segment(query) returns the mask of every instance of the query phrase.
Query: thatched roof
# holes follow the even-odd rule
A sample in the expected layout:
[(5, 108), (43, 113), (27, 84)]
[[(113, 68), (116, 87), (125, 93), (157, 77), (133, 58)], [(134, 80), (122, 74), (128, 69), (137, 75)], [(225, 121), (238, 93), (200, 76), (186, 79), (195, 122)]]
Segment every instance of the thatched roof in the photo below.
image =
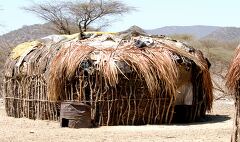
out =
[[(201, 52), (182, 42), (165, 37), (140, 35), (130, 36), (123, 36), (116, 33), (109, 33), (105, 34), (100, 32), (98, 33), (86, 33), (84, 40), (77, 40), (77, 34), (73, 36), (59, 36), (58, 38), (52, 36), (38, 40), (41, 44), (41, 46), (32, 47), (31, 50), (26, 50), (27, 52), (22, 53), (21, 56), (10, 59), (6, 65), (5, 76), (12, 77), (14, 76), (19, 77), (29, 75), (42, 75), (46, 77), (48, 88), (48, 95), (51, 100), (56, 101), (62, 98), (65, 80), (71, 81), (75, 78), (77, 69), (86, 70), (90, 75), (99, 72), (108, 86), (115, 87), (119, 81), (119, 74), (124, 76), (128, 73), (135, 72), (145, 80), (148, 90), (150, 95), (154, 96), (160, 91), (164, 91), (175, 96), (177, 91), (177, 82), (179, 75), (179, 67), (183, 67), (187, 71), (190, 65), (196, 65), (200, 70), (203, 75), (202, 81), (203, 91), (207, 98), (207, 109), (210, 110), (212, 103), (212, 85), (207, 63)], [(164, 84), (164, 90), (160, 87)], [(158, 80), (162, 80), (161, 84)]]
[(235, 55), (230, 65), (230, 67), (227, 74), (227, 78), (226, 76), (227, 80), (226, 85), (228, 86), (230, 90), (235, 91), (239, 91), (234, 89), (236, 89), (236, 87), (238, 87), (240, 79), (240, 44), (236, 49)]
[(114, 125), (125, 124), (129, 125), (138, 124), (153, 124), (170, 123), (174, 119), (182, 118), (189, 122), (194, 121), (198, 118), (204, 116), (207, 110), (211, 110), (213, 98), (211, 77), (210, 76), (208, 63), (202, 52), (180, 41), (174, 40), (164, 36), (150, 36), (143, 34), (134, 32), (128, 33), (116, 33), (88, 32), (83, 35), (81, 40), (78, 40), (78, 34), (70, 35), (52, 35), (35, 41), (24, 43), (16, 47), (13, 51), (5, 66), (5, 76), (4, 85), (6, 108), (7, 115), (17, 117), (27, 117), (33, 119), (38, 119), (59, 120), (59, 115), (60, 111), (59, 104), (67, 101), (81, 103), (90, 107), (91, 111), (91, 122), (101, 125)]

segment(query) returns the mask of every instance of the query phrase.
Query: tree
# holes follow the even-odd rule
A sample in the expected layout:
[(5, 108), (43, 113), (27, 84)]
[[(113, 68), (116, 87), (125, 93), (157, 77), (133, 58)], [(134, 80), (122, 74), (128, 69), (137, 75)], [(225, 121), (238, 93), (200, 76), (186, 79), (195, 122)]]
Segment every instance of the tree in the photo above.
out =
[(46, 1), (42, 3), (33, 3), (33, 5), (29, 7), (23, 7), (24, 10), (31, 12), (34, 14), (35, 14), (42, 19), (48, 22), (51, 22), (54, 26), (56, 31), (61, 34), (71, 34), (71, 32), (69, 26), (69, 22), (71, 22), (71, 20), (68, 16), (67, 18), (67, 9), (65, 3), (58, 2), (54, 1)]
[(97, 22), (98, 22), (98, 28), (100, 28), (104, 26), (107, 26), (109, 22), (108, 19), (112, 17), (110, 16), (122, 15), (136, 9), (133, 7), (127, 6), (127, 5), (119, 1), (113, 1), (95, 0), (91, 0), (87, 2), (78, 1), (80, 2), (72, 2), (68, 4), (69, 8), (69, 12), (75, 19), (79, 29), (80, 34), (81, 33), (87, 31), (87, 28), (91, 25)]
[(87, 31), (90, 26), (95, 26), (97, 27), (94, 27), (99, 29), (107, 25), (111, 22), (108, 20), (113, 18), (113, 16), (126, 14), (127, 13), (135, 9), (136, 8), (128, 6), (120, 1), (112, 0), (95, 0), (81, 1), (76, 1), (59, 2), (53, 1), (46, 1), (42, 3), (33, 3), (35, 4), (29, 7), (25, 7), (24, 10), (30, 11), (38, 16), (43, 19), (54, 24), (59, 33), (67, 34), (71, 34), (70, 25), (74, 23), (78, 28), (80, 33)]

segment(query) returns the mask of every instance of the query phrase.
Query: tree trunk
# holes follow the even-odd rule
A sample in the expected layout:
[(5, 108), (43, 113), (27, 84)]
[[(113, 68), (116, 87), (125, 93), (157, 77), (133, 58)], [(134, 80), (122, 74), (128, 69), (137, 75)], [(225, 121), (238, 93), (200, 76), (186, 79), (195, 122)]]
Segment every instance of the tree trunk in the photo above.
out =
[(81, 40), (83, 36), (83, 32), (81, 24), (81, 22), (78, 23), (79, 33), (79, 40)]
[(83, 31), (86, 32), (87, 30), (87, 24), (88, 23), (84, 22)]

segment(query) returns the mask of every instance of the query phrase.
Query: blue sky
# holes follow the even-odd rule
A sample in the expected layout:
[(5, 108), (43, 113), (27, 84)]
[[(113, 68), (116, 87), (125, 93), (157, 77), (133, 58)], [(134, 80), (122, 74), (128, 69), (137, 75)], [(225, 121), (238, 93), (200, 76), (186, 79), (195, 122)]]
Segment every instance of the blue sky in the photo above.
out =
[[(152, 29), (161, 27), (174, 25), (179, 26), (201, 25), (224, 26), (228, 26), (240, 27), (240, 17), (239, 19), (240, 11), (239, 7), (240, 5), (240, 0), (121, 0), (129, 5), (137, 8), (138, 10), (127, 15), (119, 17), (112, 25), (105, 30), (110, 31), (119, 31), (124, 30), (133, 25), (139, 26), (145, 29)], [(2, 10), (3, 9), (0, 13), (0, 21), (1, 25), (3, 25), (0, 29), (0, 34), (2, 34), (19, 28), (25, 25), (30, 25), (44, 22), (34, 15), (30, 13), (24, 11), (20, 9), (21, 7), (31, 5), (31, 0), (1, 0), (0, 6)], [(42, 0), (33, 0), (36, 2)]]

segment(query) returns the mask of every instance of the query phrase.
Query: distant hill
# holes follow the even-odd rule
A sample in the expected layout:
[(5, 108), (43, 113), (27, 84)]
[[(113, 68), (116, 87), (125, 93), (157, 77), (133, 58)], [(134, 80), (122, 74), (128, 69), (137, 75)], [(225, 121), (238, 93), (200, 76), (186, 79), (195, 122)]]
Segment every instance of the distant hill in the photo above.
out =
[[(2, 71), (4, 63), (5, 62), (7, 57), (12, 49), (14, 47), (18, 44), (23, 42), (44, 37), (51, 34), (55, 34), (56, 33), (55, 31), (50, 29), (51, 24), (47, 23), (48, 24), (37, 24), (29, 26), (24, 26), (21, 28), (10, 32), (2, 35), (0, 37), (0, 85), (1, 83), (2, 75)], [(0, 95), (1, 97), (1, 93)]]
[(219, 28), (211, 33), (202, 38), (203, 39), (212, 39), (224, 41), (240, 41), (240, 28), (232, 27), (221, 27), (223, 28)]
[(168, 35), (179, 34), (188, 34), (192, 35), (197, 38), (201, 38), (204, 37), (222, 27), (212, 26), (165, 26), (167, 27), (157, 28), (158, 29), (145, 30), (147, 33), (152, 34)]
[[(232, 27), (228, 27), (206, 26), (167, 26), (165, 27), (148, 30), (144, 30), (139, 27), (135, 26), (131, 26), (128, 30), (121, 32), (137, 31), (142, 33), (153, 34), (165, 35), (182, 34), (189, 34), (194, 36), (195, 38), (200, 39), (214, 39), (223, 41), (234, 40), (240, 40), (240, 28)], [(7, 43), (7, 47), (13, 47), (20, 43), (31, 40), (36, 39), (47, 36), (47, 35), (56, 34), (55, 30), (50, 29), (51, 25), (50, 23), (45, 23), (47, 24), (37, 24), (29, 26), (24, 26), (21, 28), (2, 35), (0, 37), (0, 48), (3, 49), (6, 45)]]
[(132, 33), (133, 32), (134, 33), (135, 32), (143, 34), (146, 34), (145, 30), (139, 27), (139, 26), (134, 25), (132, 26), (126, 30), (119, 32), (123, 34), (126, 33)]
[(48, 23), (45, 24), (37, 24), (28, 26), (24, 26), (21, 28), (10, 32), (2, 35), (0, 37), (0, 45), (3, 45), (8, 44), (10, 46), (15, 46), (20, 43), (31, 40), (43, 37), (51, 34), (55, 34), (56, 32), (48, 27), (50, 27), (52, 25)]

